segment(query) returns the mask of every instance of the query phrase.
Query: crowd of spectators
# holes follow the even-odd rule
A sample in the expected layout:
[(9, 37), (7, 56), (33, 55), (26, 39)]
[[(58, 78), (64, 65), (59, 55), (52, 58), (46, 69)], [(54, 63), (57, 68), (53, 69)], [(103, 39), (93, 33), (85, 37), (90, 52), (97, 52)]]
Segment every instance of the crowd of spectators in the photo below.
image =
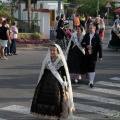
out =
[(17, 26), (17, 22), (15, 21), (12, 22), (12, 25), (10, 19), (8, 18), (4, 19), (6, 18), (0, 18), (0, 59), (5, 60), (9, 59), (5, 56), (8, 56), (17, 55), (16, 50), (16, 45), (18, 30)]

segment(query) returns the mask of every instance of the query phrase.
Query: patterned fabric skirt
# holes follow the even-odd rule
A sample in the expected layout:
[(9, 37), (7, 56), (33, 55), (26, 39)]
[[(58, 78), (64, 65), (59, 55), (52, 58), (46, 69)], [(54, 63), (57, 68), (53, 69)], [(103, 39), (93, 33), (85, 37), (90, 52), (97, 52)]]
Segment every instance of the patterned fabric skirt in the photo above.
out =
[(71, 73), (70, 75), (71, 79), (86, 80), (89, 78), (88, 76), (88, 73), (84, 74), (77, 74)]
[(120, 46), (114, 46), (110, 44), (110, 43), (109, 41), (108, 48), (116, 51), (119, 49), (120, 49)]
[(50, 70), (46, 69), (45, 70), (40, 82), (38, 84), (35, 90), (35, 92), (33, 98), (30, 112), (34, 115), (41, 118), (53, 119), (62, 118), (67, 118), (68, 116), (68, 112), (66, 99), (64, 99), (64, 95), (65, 93), (62, 88), (61, 84), (59, 82), (53, 75)]
[(61, 48), (61, 49), (65, 50), (67, 47), (67, 45), (66, 40), (62, 39), (60, 41), (60, 39), (56, 41), (56, 45), (57, 43)]
[(70, 73), (79, 74), (84, 74), (85, 70), (84, 72), (84, 56), (81, 50), (76, 46), (75, 47), (69, 50), (69, 52), (67, 62), (69, 70)]

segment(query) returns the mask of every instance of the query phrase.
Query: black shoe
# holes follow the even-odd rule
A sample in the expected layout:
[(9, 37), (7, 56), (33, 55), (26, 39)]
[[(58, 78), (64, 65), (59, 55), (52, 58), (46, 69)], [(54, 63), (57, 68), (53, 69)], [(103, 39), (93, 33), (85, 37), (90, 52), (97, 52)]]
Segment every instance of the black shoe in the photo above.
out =
[(92, 84), (90, 84), (90, 88), (93, 88), (95, 86)]
[(14, 53), (14, 55), (19, 55), (16, 53)]
[(89, 82), (86, 82), (86, 85), (89, 85)]

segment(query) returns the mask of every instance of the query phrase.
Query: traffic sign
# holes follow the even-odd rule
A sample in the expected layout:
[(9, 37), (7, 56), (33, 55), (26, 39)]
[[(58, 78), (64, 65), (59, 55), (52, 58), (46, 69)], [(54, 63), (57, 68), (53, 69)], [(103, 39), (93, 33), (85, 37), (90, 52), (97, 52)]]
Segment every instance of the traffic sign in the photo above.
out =
[(109, 1), (107, 2), (105, 7), (108, 8), (112, 7), (111, 6), (111, 3)]

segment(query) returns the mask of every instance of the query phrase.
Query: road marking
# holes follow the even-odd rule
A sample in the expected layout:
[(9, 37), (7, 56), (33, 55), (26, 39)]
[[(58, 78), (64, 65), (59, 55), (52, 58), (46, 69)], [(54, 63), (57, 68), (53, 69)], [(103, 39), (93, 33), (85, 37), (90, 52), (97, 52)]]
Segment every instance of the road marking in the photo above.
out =
[(117, 95), (120, 96), (120, 91), (112, 90), (102, 88), (98, 88), (96, 87), (90, 88), (89, 86), (85, 85), (82, 86), (77, 88), (79, 89), (90, 90), (91, 91), (100, 92), (104, 93)]
[(120, 79), (120, 77), (112, 77), (114, 78), (110, 78), (110, 79), (119, 81)]
[(95, 101), (101, 102), (109, 104), (120, 105), (120, 100), (112, 99), (98, 96), (93, 95), (89, 95), (80, 93), (73, 92), (73, 96), (77, 98), (85, 99)]
[(75, 108), (82, 111), (90, 112), (100, 114), (107, 116), (112, 116), (113, 117), (118, 114), (120, 114), (120, 112), (115, 110), (107, 109), (99, 107), (91, 106), (92, 105), (79, 104), (75, 103)]
[(9, 111), (18, 113), (23, 114), (30, 114), (30, 108), (28, 107), (22, 106), (13, 105), (9, 106), (1, 108), (0, 109), (1, 110)]
[[(92, 120), (90, 119), (89, 119), (81, 117), (73, 116), (72, 120)], [(71, 118), (69, 118), (66, 120), (71, 120)], [(61, 120), (65, 120), (65, 119), (61, 119)]]
[[(28, 115), (30, 115), (30, 108), (28, 107), (15, 105), (10, 105), (12, 106), (8, 106), (6, 107), (0, 108), (0, 110), (3, 110), (17, 113)], [(81, 117), (73, 116), (73, 120), (91, 120), (86, 118)], [(70, 120), (71, 120), (71, 118), (67, 119)], [(0, 119), (1, 120), (6, 120), (4, 119)], [(31, 114), (31, 116), (32, 116), (32, 115)]]
[(95, 83), (97, 83), (97, 84), (110, 86), (113, 87), (120, 87), (120, 84), (111, 82), (100, 81)]

